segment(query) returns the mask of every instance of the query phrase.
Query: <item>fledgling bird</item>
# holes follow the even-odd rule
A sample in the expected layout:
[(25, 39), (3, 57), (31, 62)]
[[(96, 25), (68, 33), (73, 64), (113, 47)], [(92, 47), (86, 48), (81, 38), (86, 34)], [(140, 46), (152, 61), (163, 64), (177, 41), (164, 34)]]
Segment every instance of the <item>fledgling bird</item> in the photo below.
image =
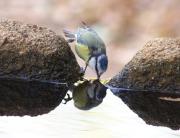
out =
[(108, 59), (106, 53), (106, 49), (105, 45), (103, 41), (95, 31), (84, 23), (83, 21), (82, 23), (83, 26), (82, 26), (77, 29), (77, 31), (73, 32), (71, 32), (67, 30), (63, 30), (68, 42), (71, 43), (75, 41), (75, 48), (76, 52), (80, 58), (84, 60), (86, 64), (84, 71), (84, 74), (88, 66), (93, 69), (96, 73), (97, 75), (97, 79), (99, 79), (102, 74), (107, 70), (108, 64)]

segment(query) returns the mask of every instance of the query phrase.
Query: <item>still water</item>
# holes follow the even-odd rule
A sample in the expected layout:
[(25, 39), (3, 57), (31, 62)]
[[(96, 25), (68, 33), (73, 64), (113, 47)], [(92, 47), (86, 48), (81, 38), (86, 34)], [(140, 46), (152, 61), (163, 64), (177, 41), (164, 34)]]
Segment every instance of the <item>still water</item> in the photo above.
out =
[(59, 138), (63, 138), (67, 137), (72, 138), (146, 138), (153, 138), (151, 137), (158, 138), (180, 138), (180, 131), (174, 131), (170, 129), (163, 127), (158, 127), (147, 125), (134, 113), (117, 97), (115, 97), (109, 90), (103, 103), (99, 106), (89, 111), (82, 111), (75, 108), (72, 101), (65, 105), (61, 104), (54, 110), (47, 114), (35, 117), (31, 117), (27, 116), (23, 117), (0, 117), (0, 138)]

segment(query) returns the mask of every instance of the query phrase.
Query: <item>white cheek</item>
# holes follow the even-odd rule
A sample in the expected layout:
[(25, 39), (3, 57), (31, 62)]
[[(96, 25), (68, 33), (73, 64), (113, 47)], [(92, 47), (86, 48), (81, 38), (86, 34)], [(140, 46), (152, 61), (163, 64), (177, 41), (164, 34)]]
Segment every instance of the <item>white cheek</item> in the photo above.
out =
[(96, 71), (95, 67), (96, 69), (96, 62), (95, 57), (93, 57), (89, 60), (89, 64), (88, 64), (90, 68), (94, 70), (95, 71)]
[(75, 37), (77, 43), (77, 34), (75, 34)]

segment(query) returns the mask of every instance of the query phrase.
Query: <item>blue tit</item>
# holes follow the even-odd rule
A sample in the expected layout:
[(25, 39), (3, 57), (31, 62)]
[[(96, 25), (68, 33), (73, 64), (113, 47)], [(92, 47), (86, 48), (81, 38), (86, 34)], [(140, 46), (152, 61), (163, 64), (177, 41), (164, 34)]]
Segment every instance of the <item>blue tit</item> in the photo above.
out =
[(98, 80), (102, 74), (107, 70), (108, 64), (108, 58), (107, 58), (105, 45), (103, 41), (95, 31), (84, 23), (83, 22), (83, 26), (78, 28), (76, 32), (72, 32), (65, 30), (64, 31), (65, 36), (69, 39), (66, 40), (70, 43), (75, 41), (75, 50), (79, 57), (85, 61), (86, 65), (84, 70), (84, 74), (88, 66), (93, 69), (96, 72)]

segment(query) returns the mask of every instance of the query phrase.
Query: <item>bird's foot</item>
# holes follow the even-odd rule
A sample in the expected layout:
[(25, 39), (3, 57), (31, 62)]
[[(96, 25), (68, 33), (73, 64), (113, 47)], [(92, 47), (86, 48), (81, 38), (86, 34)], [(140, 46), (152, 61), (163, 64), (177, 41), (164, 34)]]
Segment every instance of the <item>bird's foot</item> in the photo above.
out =
[(61, 103), (65, 104), (70, 101), (72, 100), (72, 96), (70, 96), (67, 92), (67, 98), (64, 98), (63, 101), (65, 101)]

